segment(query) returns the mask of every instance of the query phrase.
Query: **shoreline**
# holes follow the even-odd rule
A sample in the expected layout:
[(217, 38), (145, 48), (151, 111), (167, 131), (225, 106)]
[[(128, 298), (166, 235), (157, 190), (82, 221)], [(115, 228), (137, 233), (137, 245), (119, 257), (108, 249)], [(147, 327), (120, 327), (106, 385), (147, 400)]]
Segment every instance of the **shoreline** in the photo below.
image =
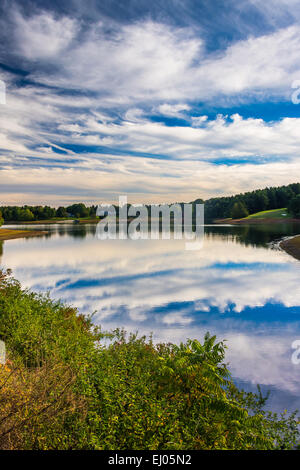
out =
[(4, 222), (3, 227), (7, 226), (16, 225), (29, 225), (27, 226), (36, 225), (45, 225), (66, 224), (83, 224), (98, 223), (100, 219), (92, 218), (90, 219), (58, 219), (60, 220), (52, 219), (45, 220), (27, 221), (14, 221)]
[(230, 219), (226, 218), (228, 219), (217, 219), (212, 223), (215, 225), (223, 224), (227, 225), (260, 225), (267, 224), (271, 225), (276, 224), (297, 223), (299, 223), (300, 219), (290, 218), (283, 219), (281, 218), (264, 218), (242, 219)]
[(287, 253), (296, 259), (300, 261), (300, 234), (295, 236), (284, 240), (279, 243), (279, 247)]
[(27, 221), (12, 221), (4, 222), (3, 227), (13, 225), (42, 225), (57, 224), (74, 223), (74, 219), (49, 219), (45, 220)]
[(25, 238), (39, 236), (47, 234), (49, 232), (38, 230), (21, 230), (0, 228), (0, 241), (4, 241), (12, 239), (23, 238)]

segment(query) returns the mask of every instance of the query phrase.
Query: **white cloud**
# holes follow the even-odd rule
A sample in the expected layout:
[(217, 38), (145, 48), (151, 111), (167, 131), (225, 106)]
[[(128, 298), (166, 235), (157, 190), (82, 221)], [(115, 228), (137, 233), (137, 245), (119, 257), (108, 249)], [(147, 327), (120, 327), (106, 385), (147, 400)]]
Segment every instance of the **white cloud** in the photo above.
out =
[[(286, 118), (280, 121), (267, 123), (260, 119), (244, 119), (238, 115), (227, 118), (221, 116), (209, 121), (206, 117), (191, 119), (193, 126), (201, 120), (201, 127), (169, 127), (161, 123), (155, 123), (147, 119), (140, 108), (129, 108), (122, 121), (116, 122), (107, 109), (102, 109), (95, 105), (92, 98), (60, 96), (46, 90), (33, 87), (14, 89), (10, 86), (6, 106), (1, 107), (0, 124), (1, 195), (3, 203), (36, 202), (44, 201), (50, 203), (82, 199), (93, 201), (103, 198), (112, 201), (120, 192), (129, 192), (137, 202), (184, 200), (238, 192), (273, 185), (287, 184), (295, 181), (300, 172), (299, 150), (300, 146), (300, 118)], [(104, 154), (86, 152), (79, 154), (71, 150), (64, 150), (68, 144), (107, 146), (122, 151), (124, 156), (114, 156), (108, 151)], [(168, 160), (143, 157), (144, 152), (168, 156)], [(239, 164), (229, 166), (225, 165), (227, 158), (240, 160)], [(142, 153), (139, 157), (130, 156), (130, 151)], [(210, 164), (209, 160), (220, 160), (218, 165)]]
[(66, 17), (55, 18), (46, 12), (25, 20), (19, 13), (15, 17), (15, 28), (21, 55), (34, 61), (45, 58), (48, 64), (56, 65), (53, 73), (36, 72), (34, 77), (47, 84), (93, 90), (104, 94), (104, 103), (135, 103), (139, 101), (199, 100), (220, 99), (221, 95), (232, 96), (242, 93), (255, 94), (258, 99), (265, 95), (287, 96), (290, 92), (291, 82), (299, 77), (300, 41), (300, 26), (293, 25), (259, 37), (251, 37), (231, 45), (223, 51), (216, 54), (209, 54), (205, 52), (203, 39), (191, 29), (174, 27), (164, 24), (147, 21), (118, 26), (108, 33), (104, 23), (99, 22), (90, 26), (89, 30), (79, 35), (79, 27), (75, 21)]
[[(267, 123), (260, 119), (249, 118), (245, 119), (236, 114), (229, 118), (219, 115), (215, 120), (207, 121), (206, 116), (192, 120), (194, 126), (195, 121), (198, 127), (170, 126), (144, 119), (136, 119), (124, 120), (120, 124), (112, 123), (102, 123), (92, 119), (82, 124), (81, 133), (78, 137), (84, 139), (84, 135), (93, 132), (110, 136), (113, 140), (115, 146), (141, 152), (153, 153), (169, 155), (176, 159), (202, 159), (242, 157), (252, 157), (254, 163), (261, 162), (262, 157), (276, 157), (280, 156), (286, 159), (293, 157), (298, 157), (300, 141), (300, 118), (285, 118), (279, 121)], [(136, 110), (131, 111), (136, 118)]]
[(190, 106), (186, 104), (169, 104), (165, 103), (163, 104), (158, 106), (158, 112), (162, 114), (162, 115), (178, 117), (184, 116), (183, 115), (182, 111), (188, 111), (190, 110)]
[(192, 127), (200, 127), (208, 120), (208, 116), (204, 115), (196, 117), (194, 117), (192, 115), (191, 119), (192, 123)]
[(16, 27), (15, 32), (20, 54), (24, 57), (30, 60), (48, 60), (55, 59), (61, 53), (65, 54), (65, 50), (75, 36), (78, 29), (76, 21), (67, 17), (57, 18), (46, 13), (37, 14), (27, 18), (23, 17), (18, 10), (14, 10), (13, 14)]
[[(43, 181), (42, 193), (44, 202), (72, 200), (85, 194), (86, 201), (97, 200), (100, 196), (111, 201), (120, 191), (130, 193), (138, 201), (190, 200), (199, 196), (207, 197), (293, 182), (299, 173), (300, 118), (285, 118), (276, 122), (267, 123), (260, 119), (246, 119), (236, 114), (231, 117), (219, 116), (211, 121), (205, 116), (190, 116), (194, 99), (230, 99), (241, 92), (244, 100), (254, 92), (259, 97), (268, 94), (282, 95), (290, 93), (293, 78), (299, 78), (300, 48), (300, 26), (291, 26), (267, 35), (238, 42), (218, 54), (206, 55), (203, 40), (190, 29), (177, 28), (149, 21), (122, 25), (108, 33), (104, 23), (96, 23), (83, 33), (76, 21), (65, 17), (57, 18), (45, 12), (25, 19), (19, 13), (15, 15), (15, 34), (18, 39), (19, 53), (31, 61), (36, 71), (30, 78), (37, 78), (44, 83), (68, 88), (77, 87), (83, 91), (97, 91), (95, 95), (77, 95), (59, 94), (57, 90), (30, 85), (17, 88), (7, 74), (7, 105), (1, 107), (0, 122), (0, 176), (3, 189), (3, 202), (16, 201), (35, 202)], [(152, 113), (185, 118), (190, 126), (169, 126), (153, 121), (148, 117)], [(65, 150), (69, 145), (108, 147), (105, 154), (85, 152), (78, 155), (75, 150)], [(166, 156), (169, 160), (145, 158), (144, 154)], [(48, 63), (47, 73), (37, 66), (44, 58)], [(236, 159), (241, 163), (231, 166), (224, 165), (229, 158), (231, 163)], [(124, 156), (112, 156), (113, 151), (119, 151)], [(130, 157), (130, 152), (140, 153), (140, 157)], [(19, 191), (8, 193), (9, 185)], [(218, 165), (209, 164), (210, 160), (218, 160)]]
[[(149, 22), (121, 26), (108, 36), (104, 23), (91, 24), (90, 30), (86, 33), (68, 50), (68, 54), (58, 52), (53, 60), (58, 69), (58, 73), (44, 75), (39, 73), (34, 76), (42, 82), (53, 85), (82, 88), (104, 93), (107, 97), (108, 103), (111, 99), (116, 103), (158, 98), (173, 99), (177, 97), (178, 93), (176, 89), (182, 86), (181, 80), (183, 75), (191, 63), (200, 52), (202, 47), (202, 41), (192, 35), (192, 31), (179, 29), (175, 30), (165, 25)], [(39, 51), (34, 58), (35, 32), (31, 38), (33, 45), (32, 59), (39, 58)], [(18, 36), (21, 44), (23, 41), (22, 30), (17, 22)], [(31, 46), (28, 37), (27, 48)], [(55, 21), (53, 17), (49, 22)], [(40, 20), (39, 16), (36, 21)]]
[[(240, 164), (230, 166), (222, 165), (213, 165), (208, 162), (158, 160), (139, 157), (104, 155), (88, 155), (80, 156), (80, 161), (64, 163), (64, 157), (60, 155), (61, 163), (52, 164), (51, 169), (41, 165), (33, 167), (30, 160), (14, 158), (14, 166), (1, 158), (2, 165), (7, 164), (0, 172), (1, 183), (0, 194), (2, 204), (35, 203), (45, 203), (58, 205), (67, 204), (72, 201), (79, 201), (91, 203), (103, 201), (116, 203), (119, 194), (127, 194), (130, 202), (158, 203), (159, 202), (190, 201), (200, 197), (208, 198), (216, 195), (227, 195), (270, 186), (276, 186), (295, 182), (300, 172), (300, 161), (293, 161), (286, 163), (266, 163), (262, 165)], [(45, 150), (45, 158), (49, 158), (49, 153)], [(52, 159), (56, 158), (56, 154), (52, 154)], [(51, 164), (51, 159), (47, 163)]]

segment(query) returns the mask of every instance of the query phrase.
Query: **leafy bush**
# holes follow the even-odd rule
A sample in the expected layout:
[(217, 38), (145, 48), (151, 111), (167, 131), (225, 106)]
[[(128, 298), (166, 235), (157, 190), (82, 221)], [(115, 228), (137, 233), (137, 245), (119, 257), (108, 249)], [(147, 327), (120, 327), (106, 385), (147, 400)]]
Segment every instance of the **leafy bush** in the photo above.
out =
[(35, 294), (21, 288), (20, 284), (5, 273), (0, 274), (0, 338), (6, 342), (10, 363), (0, 368), (0, 448), (29, 449), (156, 449), (263, 449), (292, 448), (298, 438), (297, 421), (295, 416), (278, 415), (263, 411), (265, 400), (259, 390), (257, 394), (246, 393), (235, 387), (225, 362), (225, 347), (223, 342), (216, 344), (216, 338), (206, 334), (203, 344), (193, 339), (181, 344), (154, 344), (151, 338), (127, 335), (121, 329), (108, 334), (93, 326), (90, 318), (81, 317), (74, 308), (53, 301), (47, 296)]
[(231, 211), (231, 216), (233, 219), (237, 219), (246, 217), (250, 214), (249, 213), (247, 209), (243, 203), (239, 201), (239, 202), (234, 203), (234, 204)]
[[(85, 417), (84, 413), (86, 409), (86, 401), (75, 394), (72, 389), (76, 377), (70, 368), (58, 362), (49, 360), (44, 364), (33, 369), (18, 367), (15, 363), (0, 367), (0, 449), (37, 449), (66, 448), (71, 447), (74, 439), (71, 434), (70, 419), (71, 417), (75, 429)], [(69, 433), (64, 432), (67, 424), (69, 428)]]

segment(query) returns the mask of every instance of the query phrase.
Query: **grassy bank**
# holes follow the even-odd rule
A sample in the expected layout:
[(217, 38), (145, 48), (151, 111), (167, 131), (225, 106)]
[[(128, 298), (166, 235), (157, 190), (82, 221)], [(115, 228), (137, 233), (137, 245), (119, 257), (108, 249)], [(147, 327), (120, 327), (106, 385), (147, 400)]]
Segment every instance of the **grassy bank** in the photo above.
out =
[(297, 236), (283, 241), (280, 243), (280, 247), (286, 251), (289, 254), (295, 258), (299, 260), (300, 260), (300, 236)]
[(244, 219), (243, 220), (264, 219), (280, 219), (285, 220), (292, 217), (288, 212), (287, 208), (282, 208), (280, 209), (270, 210), (258, 212), (250, 215)]
[(226, 365), (224, 344), (207, 335), (202, 345), (196, 339), (177, 346), (173, 344), (155, 344), (149, 339), (116, 331), (111, 334), (103, 333), (91, 323), (91, 319), (79, 315), (76, 309), (23, 289), (7, 272), (0, 275), (0, 338), (6, 342), (8, 360), (5, 366), (0, 366), (0, 449), (103, 449), (271, 449), (292, 447), (298, 438), (297, 423), (294, 417), (278, 417), (262, 410), (265, 401), (261, 395), (247, 394), (235, 387)]
[(286, 208), (280, 208), (282, 209), (271, 210), (258, 212), (250, 215), (241, 219), (234, 219), (230, 218), (222, 219), (216, 219), (214, 222), (218, 224), (239, 224), (239, 225), (243, 224), (247, 225), (268, 224), (274, 224), (292, 222), (299, 222), (300, 224), (300, 219), (294, 219), (288, 212)]
[(38, 236), (46, 234), (48, 232), (37, 230), (16, 230), (10, 229), (0, 228), (0, 241), (6, 240), (13, 239), (28, 237)]

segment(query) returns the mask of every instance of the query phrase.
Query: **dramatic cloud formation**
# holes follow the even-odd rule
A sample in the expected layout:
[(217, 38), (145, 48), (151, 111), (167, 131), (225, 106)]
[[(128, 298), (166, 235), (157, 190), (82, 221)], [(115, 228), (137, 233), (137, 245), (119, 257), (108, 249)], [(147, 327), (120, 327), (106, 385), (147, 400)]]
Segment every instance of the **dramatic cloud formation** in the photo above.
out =
[[(292, 83), (300, 78), (300, 10), (296, 3), (274, 0), (264, 8), (257, 0), (242, 1), (238, 12), (233, 6), (229, 15), (238, 15), (239, 31), (232, 28), (224, 10), (221, 23), (213, 24), (210, 9), (201, 4), (192, 16), (192, 0), (186, 0), (184, 10), (173, 0), (160, 7), (165, 13), (158, 18), (156, 7), (151, 10), (142, 2), (143, 15), (128, 1), (128, 8), (112, 11), (109, 2), (104, 2), (100, 10), (97, 2), (89, 1), (84, 13), (75, 2), (69, 1), (70, 8), (63, 11), (46, 1), (32, 1), (26, 10), (22, 2), (15, 2), (10, 9), (5, 1), (1, 23), (4, 45), (1, 50), (0, 77), (7, 85), (7, 104), (0, 107), (0, 197), (4, 203), (28, 202), (66, 203), (75, 200), (94, 202), (104, 199), (112, 201), (120, 192), (129, 193), (138, 201), (183, 200), (294, 182), (299, 174), (300, 119), (297, 106), (291, 103)], [(275, 7), (286, 15), (270, 14)]]

